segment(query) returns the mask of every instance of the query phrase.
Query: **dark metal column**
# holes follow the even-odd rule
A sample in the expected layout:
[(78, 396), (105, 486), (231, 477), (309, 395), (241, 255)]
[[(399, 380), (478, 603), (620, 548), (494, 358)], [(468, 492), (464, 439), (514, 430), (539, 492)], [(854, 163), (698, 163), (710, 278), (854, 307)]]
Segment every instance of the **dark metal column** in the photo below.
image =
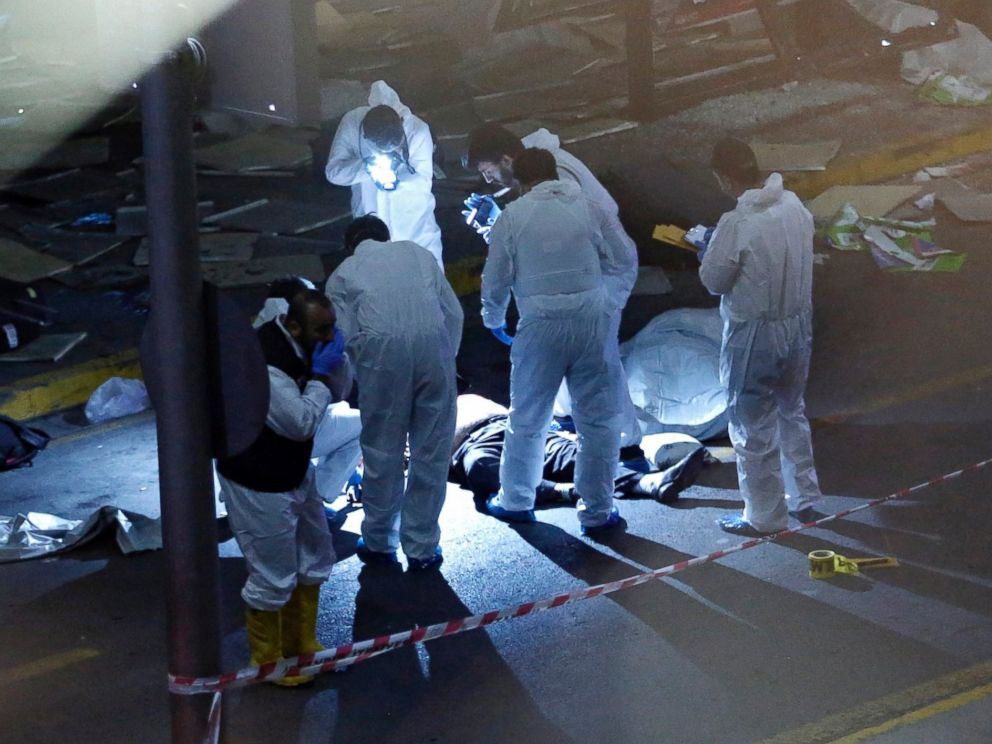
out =
[[(151, 68), (142, 81), (142, 111), (145, 177), (150, 246), (151, 310), (148, 330), (153, 351), (144, 361), (155, 365), (157, 426), (163, 535), (167, 572), (169, 673), (186, 676), (211, 676), (220, 672), (219, 572), (211, 454), (211, 432), (202, 284), (199, 262), (195, 175), (192, 157), (192, 94), (189, 71), (175, 54), (168, 54)], [(208, 740), (211, 695), (171, 696), (172, 741), (184, 744), (200, 744)]]
[(652, 16), (651, 11), (651, 0), (626, 0), (626, 35), (625, 40), (628, 81), (628, 113), (635, 120), (645, 122), (653, 118), (655, 111), (655, 103)]

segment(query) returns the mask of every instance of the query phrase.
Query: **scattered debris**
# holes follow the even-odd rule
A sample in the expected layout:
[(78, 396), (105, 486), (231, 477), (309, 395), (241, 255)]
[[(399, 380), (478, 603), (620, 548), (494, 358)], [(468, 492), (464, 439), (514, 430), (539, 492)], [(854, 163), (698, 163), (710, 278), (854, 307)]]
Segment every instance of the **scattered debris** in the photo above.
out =
[(922, 28), (935, 25), (939, 19), (939, 14), (935, 10), (899, 0), (847, 0), (848, 4), (854, 8), (866, 18), (880, 28), (891, 33), (898, 34), (913, 28)]
[(898, 271), (955, 272), (961, 269), (967, 255), (942, 248), (933, 243), (931, 230), (936, 222), (932, 219), (918, 222), (861, 216), (852, 205), (846, 204), (838, 213), (832, 224), (820, 230), (819, 234), (833, 248), (844, 251), (868, 251), (881, 269)]
[(162, 548), (161, 521), (112, 506), (104, 506), (83, 520), (66, 519), (52, 514), (33, 512), (12, 516), (0, 516), (0, 563), (24, 560), (56, 554), (82, 545), (92, 540), (109, 528), (114, 528), (117, 544), (124, 555), (146, 550), (157, 550)]
[(976, 26), (957, 20), (958, 38), (921, 49), (908, 51), (903, 54), (901, 75), (906, 81), (921, 87), (920, 94), (939, 103), (961, 105), (975, 105), (989, 102), (989, 89), (992, 85), (992, 42)]

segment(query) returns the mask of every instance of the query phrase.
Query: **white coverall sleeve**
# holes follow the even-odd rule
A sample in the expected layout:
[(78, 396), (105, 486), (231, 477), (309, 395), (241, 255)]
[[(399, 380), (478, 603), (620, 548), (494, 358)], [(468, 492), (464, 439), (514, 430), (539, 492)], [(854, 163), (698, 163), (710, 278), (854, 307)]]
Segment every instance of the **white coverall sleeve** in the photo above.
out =
[(453, 350), (457, 355), (462, 337), (464, 316), (464, 312), (457, 296), (441, 270), (437, 267), (436, 262), (432, 260), (431, 265), (437, 293), (439, 297), (446, 328), (451, 341)]
[(354, 379), (353, 368), (350, 362), (349, 356), (345, 352), (343, 360), (333, 368), (328, 376), (328, 380), (333, 402), (338, 402), (344, 400), (350, 395), (352, 388)]
[(336, 314), (336, 327), (340, 329), (347, 342), (351, 341), (357, 333), (359, 329), (353, 298), (349, 296), (348, 285), (346, 275), (351, 259), (346, 259), (332, 274), (325, 286), (325, 294), (330, 298)]
[(418, 185), (429, 190), (433, 183), (433, 156), (434, 146), (429, 127), (426, 123), (416, 117), (412, 117), (412, 125), (407, 144), (410, 164), (416, 172), (411, 174), (408, 169), (400, 167), (398, 177), (401, 184), (409, 183)]
[(367, 176), (359, 148), (359, 140), (361, 136), (361, 124), (365, 109), (355, 109), (345, 114), (339, 125), (331, 146), (325, 170), (326, 179), (331, 183), (342, 186), (350, 186), (359, 183)]
[(331, 392), (323, 383), (313, 380), (309, 381), (301, 394), (298, 388), (296, 382), (285, 373), (275, 367), (269, 366), (270, 401), (266, 422), (269, 427), (278, 434), (294, 441), (303, 441), (312, 438), (331, 401)]
[(740, 253), (737, 216), (731, 211), (722, 216), (712, 236), (699, 270), (699, 276), (704, 286), (712, 293), (722, 295), (728, 293), (734, 286), (740, 267), (739, 259)]
[(511, 293), (511, 289), (515, 271), (512, 253), (512, 239), (509, 221), (505, 212), (496, 221), (492, 229), (489, 251), (482, 274), (481, 296), (483, 323), (489, 329), (499, 328), (504, 324)]
[(619, 309), (624, 307), (636, 282), (638, 273), (638, 258), (636, 245), (626, 232), (620, 222), (618, 214), (599, 202), (588, 199), (594, 221), (599, 227), (603, 243), (600, 253), (604, 284), (608, 295), (609, 302)]

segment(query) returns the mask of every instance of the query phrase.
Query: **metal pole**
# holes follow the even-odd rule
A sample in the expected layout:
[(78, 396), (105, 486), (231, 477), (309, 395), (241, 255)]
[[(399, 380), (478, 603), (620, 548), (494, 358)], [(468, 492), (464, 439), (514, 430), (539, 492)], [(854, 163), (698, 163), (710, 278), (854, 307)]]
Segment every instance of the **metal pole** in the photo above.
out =
[[(192, 93), (189, 71), (182, 66), (178, 53), (166, 53), (148, 72), (142, 82), (142, 116), (146, 194), (149, 221), (151, 308), (149, 323), (155, 350), (157, 387), (156, 414), (163, 537), (167, 572), (168, 651), (170, 673), (185, 676), (213, 675), (220, 672), (219, 567), (211, 453), (208, 378), (202, 284), (199, 262), (195, 175), (192, 157)], [(209, 740), (211, 696), (171, 696), (172, 742), (184, 744), (201, 744)]]
[(626, 29), (625, 42), (628, 80), (628, 113), (634, 119), (641, 122), (651, 121), (655, 112), (653, 41), (651, 7), (651, 0), (626, 0)]

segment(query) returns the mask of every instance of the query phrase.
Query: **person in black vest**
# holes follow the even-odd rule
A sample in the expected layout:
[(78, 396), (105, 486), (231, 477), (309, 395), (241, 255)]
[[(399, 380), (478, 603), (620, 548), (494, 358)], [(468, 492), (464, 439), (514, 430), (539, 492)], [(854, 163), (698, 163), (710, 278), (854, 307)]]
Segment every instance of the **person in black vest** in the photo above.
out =
[[(265, 427), (254, 443), (242, 454), (218, 460), (217, 469), (230, 524), (247, 563), (248, 577), (241, 593), (247, 606), (246, 623), (253, 666), (324, 649), (316, 640), (316, 622), (320, 585), (327, 579), (336, 558), (310, 460), (314, 434), (331, 401), (342, 394), (335, 381), (350, 376), (337, 374), (345, 361), (343, 336), (335, 327), (335, 313), (325, 294), (308, 288), (292, 296), (287, 313), (262, 325), (257, 331), (268, 367), (270, 399)], [(313, 678), (296, 676), (275, 683), (292, 687)]]

